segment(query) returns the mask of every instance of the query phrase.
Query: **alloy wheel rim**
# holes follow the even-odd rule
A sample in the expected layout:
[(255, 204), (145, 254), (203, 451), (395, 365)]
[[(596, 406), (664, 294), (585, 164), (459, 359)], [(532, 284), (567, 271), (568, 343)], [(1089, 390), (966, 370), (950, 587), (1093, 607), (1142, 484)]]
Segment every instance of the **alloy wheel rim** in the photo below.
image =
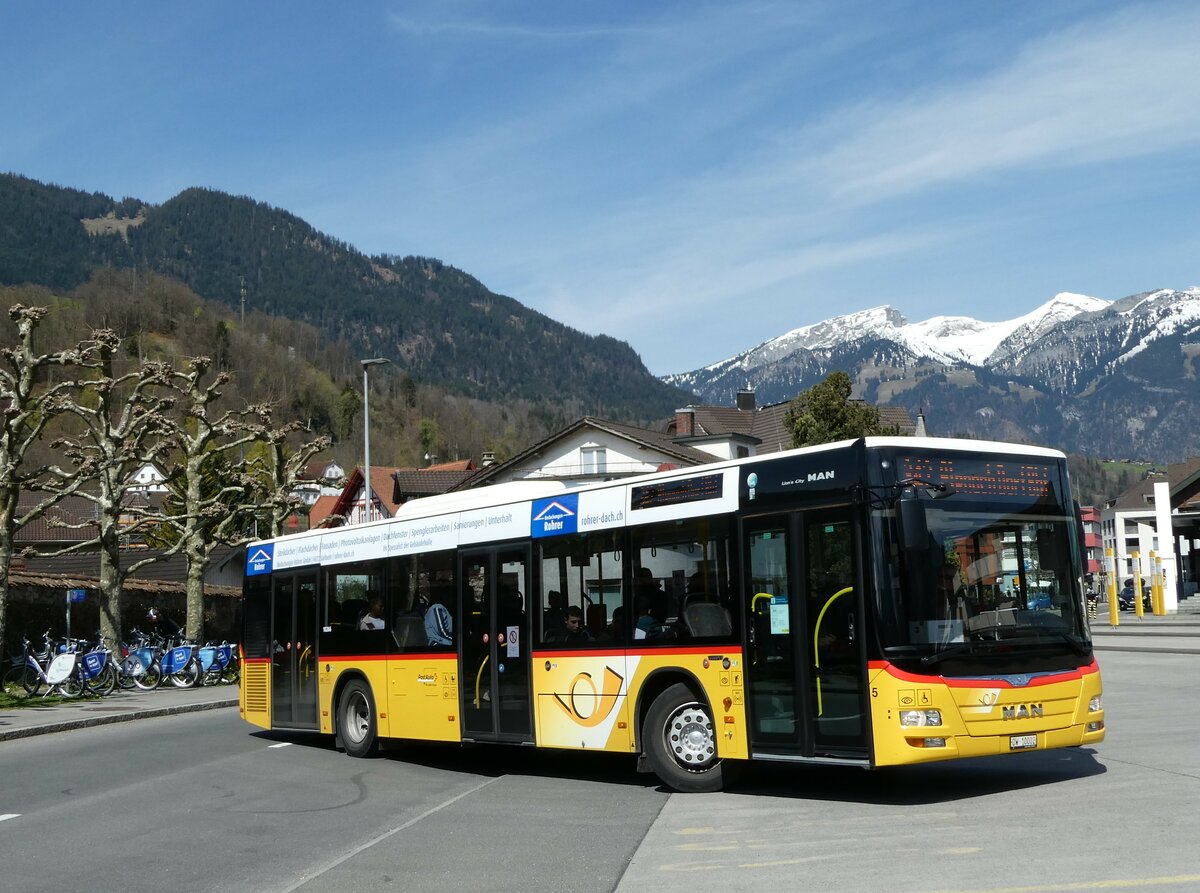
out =
[(712, 722), (707, 713), (698, 703), (693, 702), (681, 706), (672, 713), (665, 726), (664, 735), (667, 748), (679, 765), (690, 771), (704, 771), (716, 760), (715, 737)]

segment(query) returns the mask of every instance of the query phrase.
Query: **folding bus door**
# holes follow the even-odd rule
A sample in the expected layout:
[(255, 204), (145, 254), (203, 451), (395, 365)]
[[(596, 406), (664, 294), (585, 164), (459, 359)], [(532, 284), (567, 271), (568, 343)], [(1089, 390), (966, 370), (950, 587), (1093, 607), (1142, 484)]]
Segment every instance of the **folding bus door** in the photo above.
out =
[(743, 528), (747, 618), (746, 678), (751, 744), (754, 753), (801, 757), (828, 756), (862, 759), (869, 753), (865, 715), (865, 675), (857, 555), (852, 512), (848, 506), (749, 518)]
[(459, 685), (462, 701), (463, 738), (472, 740), (532, 741), (530, 630), (530, 561), (528, 544), (508, 547), (461, 550), (459, 573), (463, 634)]
[(316, 574), (280, 575), (275, 576), (272, 603), (271, 679), (272, 726), (280, 728), (318, 729), (317, 678), (317, 579)]

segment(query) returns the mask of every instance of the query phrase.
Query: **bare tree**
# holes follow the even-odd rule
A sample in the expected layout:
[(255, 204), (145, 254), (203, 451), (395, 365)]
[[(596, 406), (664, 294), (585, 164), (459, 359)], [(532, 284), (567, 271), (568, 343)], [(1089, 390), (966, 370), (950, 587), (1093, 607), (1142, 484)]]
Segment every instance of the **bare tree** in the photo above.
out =
[(186, 558), (187, 634), (198, 643), (204, 639), (203, 597), (205, 572), (219, 547), (247, 542), (246, 523), (253, 509), (248, 496), (253, 496), (255, 482), (235, 454), (259, 438), (261, 429), (254, 421), (270, 411), (264, 405), (226, 411), (214, 416), (214, 407), (231, 375), (220, 371), (209, 381), (205, 381), (212, 365), (208, 356), (190, 359), (186, 371), (170, 374), (171, 387), (180, 394), (179, 413), (164, 422), (174, 464), (171, 493), (156, 539), (169, 543), (178, 543)]
[(119, 642), (122, 632), (122, 593), (125, 580), (143, 566), (176, 554), (183, 545), (182, 539), (165, 551), (123, 564), (122, 542), (136, 539), (161, 522), (162, 514), (151, 505), (135, 505), (126, 497), (133, 474), (148, 462), (162, 464), (168, 445), (165, 439), (171, 429), (168, 415), (175, 402), (166, 392), (172, 377), (171, 367), (162, 363), (144, 363), (135, 370), (119, 375), (114, 372), (114, 356), (121, 342), (112, 330), (97, 330), (92, 337), (93, 352), (82, 363), (95, 377), (78, 382), (78, 399), (63, 404), (62, 409), (79, 419), (82, 434), (60, 438), (51, 445), (60, 450), (68, 467), (51, 466), (43, 478), (31, 486), (59, 497), (74, 493), (94, 503), (94, 520), (77, 524), (59, 523), (62, 527), (96, 527), (96, 537), (42, 554), (51, 557), (99, 548), (99, 589), (101, 633), (107, 639)]
[(3, 660), (9, 590), (9, 572), (16, 532), (48, 509), (60, 497), (52, 496), (36, 501), (22, 512), (19, 507), (22, 490), (44, 473), (45, 468), (26, 468), (26, 456), (32, 446), (39, 440), (50, 421), (63, 411), (67, 395), (77, 385), (68, 379), (48, 386), (41, 382), (47, 367), (60, 366), (67, 367), (81, 363), (90, 346), (83, 342), (73, 349), (38, 354), (34, 346), (35, 331), (47, 313), (47, 308), (15, 304), (8, 311), (17, 329), (17, 344), (0, 349), (0, 501), (0, 660)]
[(257, 483), (257, 499), (262, 518), (266, 521), (268, 530), (258, 532), (262, 538), (282, 536), (287, 517), (302, 506), (302, 501), (293, 492), (307, 464), (316, 456), (330, 447), (330, 437), (320, 436), (292, 447), (293, 434), (309, 429), (297, 422), (275, 425), (270, 408), (263, 406), (257, 430), (257, 438), (265, 448), (253, 458), (249, 468)]

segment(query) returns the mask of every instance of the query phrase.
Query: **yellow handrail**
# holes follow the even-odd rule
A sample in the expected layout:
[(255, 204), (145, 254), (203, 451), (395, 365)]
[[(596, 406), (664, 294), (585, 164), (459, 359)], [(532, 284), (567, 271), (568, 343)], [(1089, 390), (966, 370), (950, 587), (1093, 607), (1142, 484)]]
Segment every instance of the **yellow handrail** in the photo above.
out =
[(481, 693), (480, 691), (482, 674), (491, 655), (485, 655), (478, 672), (476, 680), (474, 705), (477, 710), (481, 707)]
[(823, 706), (820, 675), (819, 644), (819, 637), (821, 624), (826, 613), (833, 602), (841, 596), (853, 591), (853, 587), (845, 587), (830, 597), (826, 602), (819, 613), (814, 627), (813, 640), (814, 663), (816, 671), (817, 715), (821, 716), (823, 712)]

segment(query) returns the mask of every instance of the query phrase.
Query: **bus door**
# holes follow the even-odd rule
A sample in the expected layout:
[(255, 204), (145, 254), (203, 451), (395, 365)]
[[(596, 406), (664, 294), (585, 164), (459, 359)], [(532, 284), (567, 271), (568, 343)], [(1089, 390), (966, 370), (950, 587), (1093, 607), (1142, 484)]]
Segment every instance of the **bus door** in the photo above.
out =
[(860, 759), (868, 755), (865, 697), (863, 636), (853, 520), (849, 506), (753, 518), (744, 526), (745, 564), (748, 573), (747, 604), (746, 683), (751, 726), (751, 745), (755, 752), (802, 756), (837, 756)]
[(317, 638), (317, 578), (315, 574), (279, 574), (274, 577), (271, 640), (272, 660), (272, 727), (318, 729), (317, 668), (315, 649)]
[(471, 740), (532, 741), (530, 592), (530, 554), (528, 544), (517, 546), (460, 550), (459, 577), (463, 635), (459, 681), (463, 737)]

